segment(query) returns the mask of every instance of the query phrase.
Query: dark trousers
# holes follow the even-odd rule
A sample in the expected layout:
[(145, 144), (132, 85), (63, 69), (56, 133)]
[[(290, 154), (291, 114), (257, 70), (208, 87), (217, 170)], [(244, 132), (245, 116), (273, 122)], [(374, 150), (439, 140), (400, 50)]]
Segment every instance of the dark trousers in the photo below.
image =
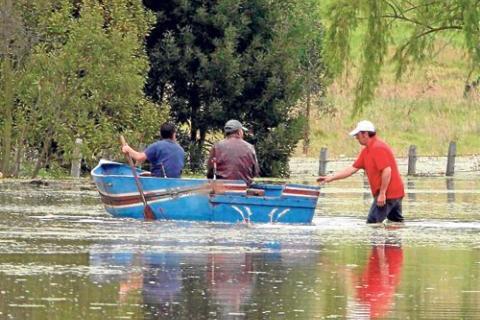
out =
[(386, 204), (382, 207), (378, 207), (376, 196), (369, 211), (367, 219), (367, 223), (379, 223), (383, 222), (387, 217), (389, 221), (398, 222), (403, 222), (404, 218), (402, 214), (402, 198), (398, 199), (387, 199)]

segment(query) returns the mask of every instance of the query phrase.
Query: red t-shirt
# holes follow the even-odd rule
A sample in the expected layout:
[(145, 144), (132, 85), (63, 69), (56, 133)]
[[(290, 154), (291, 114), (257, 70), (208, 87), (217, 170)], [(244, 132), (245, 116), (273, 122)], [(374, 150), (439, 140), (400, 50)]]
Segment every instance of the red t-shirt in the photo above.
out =
[(371, 191), (373, 196), (377, 196), (379, 194), (381, 183), (381, 174), (384, 168), (391, 167), (391, 179), (386, 191), (386, 199), (396, 199), (404, 197), (404, 186), (398, 170), (397, 164), (391, 148), (385, 143), (376, 137), (372, 137), (363, 149), (352, 166), (359, 169), (364, 169), (367, 175), (370, 185)]

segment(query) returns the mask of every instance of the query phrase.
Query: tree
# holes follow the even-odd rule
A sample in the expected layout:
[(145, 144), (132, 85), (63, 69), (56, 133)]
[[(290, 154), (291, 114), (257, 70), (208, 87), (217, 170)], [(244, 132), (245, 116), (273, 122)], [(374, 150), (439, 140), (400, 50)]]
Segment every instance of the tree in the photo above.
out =
[(323, 50), (324, 28), (321, 22), (321, 15), (319, 2), (315, 0), (304, 0), (297, 2), (287, 10), (287, 18), (288, 24), (285, 33), (286, 34), (284, 46), (292, 50), (292, 55), (298, 57), (298, 68), (301, 84), (301, 103), (305, 105), (305, 109), (302, 113), (305, 118), (303, 129), (303, 152), (306, 156), (309, 150), (310, 140), (310, 127), (309, 123), (312, 106), (320, 107), (321, 103), (320, 98), (324, 96), (326, 87), (329, 82), (328, 74), (322, 54)]
[[(326, 39), (326, 58), (330, 67), (337, 75), (342, 72), (350, 55), (350, 40), (353, 32), (359, 27), (362, 31), (363, 55), (360, 71), (360, 75), (355, 92), (355, 114), (361, 113), (363, 106), (371, 100), (375, 89), (379, 82), (379, 76), (387, 54), (387, 48), (391, 45), (394, 49), (393, 60), (396, 65), (396, 72), (398, 79), (404, 73), (411, 64), (423, 62), (428, 57), (435, 53), (434, 46), (435, 40), (444, 35), (447, 36), (459, 34), (464, 38), (463, 42), (470, 64), (470, 69), (467, 80), (468, 83), (472, 74), (479, 71), (480, 63), (480, 0), (381, 0), (377, 1), (363, 0), (354, 1), (344, 0), (331, 2), (327, 15), (330, 19)], [(395, 30), (402, 30), (402, 37), (394, 37)]]
[(13, 1), (9, 0), (2, 0), (2, 4), (0, 8), (0, 92), (2, 93), (0, 101), (0, 113), (1, 117), (0, 124), (2, 128), (0, 171), (6, 176), (10, 176), (12, 168), (10, 162), (13, 132), (14, 103), (15, 89), (14, 87), (15, 79), (19, 77), (22, 72), (23, 60), (28, 50), (28, 37), (21, 14), (14, 5)]
[(190, 125), (190, 145), (186, 147), (189, 151), (192, 170), (198, 170), (202, 165), (201, 151), (205, 146), (207, 133), (222, 129), (228, 119), (235, 118), (247, 123), (256, 133), (248, 139), (256, 145), (263, 175), (288, 175), (288, 159), (301, 135), (300, 116), (294, 112), (295, 105), (302, 93), (302, 76), (298, 74), (300, 62), (298, 49), (293, 50), (289, 40), (293, 40), (292, 19), (288, 17), (290, 9), (295, 6), (295, 1), (247, 0), (190, 1), (169, 0), (165, 1), (144, 1), (147, 7), (153, 10), (157, 17), (157, 22), (147, 42), (148, 51), (152, 66), (146, 91), (155, 101), (168, 102), (171, 107), (171, 113), (177, 122)]
[[(119, 132), (128, 133), (131, 142), (151, 141), (158, 131), (159, 124), (166, 118), (166, 108), (161, 108), (144, 98), (143, 91), (149, 63), (144, 48), (144, 37), (149, 32), (153, 19), (140, 2), (121, 0), (100, 1), (88, 0), (82, 2), (66, 0), (41, 0), (34, 3), (26, 1), (17, 2), (16, 7), (24, 20), (24, 30), (34, 30), (35, 42), (24, 61), (22, 77), (18, 78), (14, 94), (15, 112), (12, 118), (15, 131), (27, 147), (36, 151), (36, 165), (32, 173), (34, 177), (49, 161), (55, 155), (60, 162), (69, 161), (76, 138), (82, 138), (84, 142), (82, 152), (87, 163), (91, 164), (99, 159), (102, 149), (114, 148), (118, 150), (118, 136)], [(22, 134), (28, 126), (28, 133)]]

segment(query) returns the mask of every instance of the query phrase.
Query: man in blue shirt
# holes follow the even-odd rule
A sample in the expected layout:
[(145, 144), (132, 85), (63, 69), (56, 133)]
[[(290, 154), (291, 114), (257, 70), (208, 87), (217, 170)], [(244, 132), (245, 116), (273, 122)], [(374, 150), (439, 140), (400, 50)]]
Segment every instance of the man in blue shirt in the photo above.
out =
[(131, 156), (137, 163), (141, 163), (147, 160), (151, 163), (151, 169), (152, 175), (159, 177), (178, 178), (180, 177), (184, 166), (184, 150), (176, 141), (176, 130), (174, 125), (170, 123), (164, 123), (161, 127), (160, 132), (162, 139), (150, 145), (142, 152), (136, 151), (127, 145), (122, 147), (122, 152)]

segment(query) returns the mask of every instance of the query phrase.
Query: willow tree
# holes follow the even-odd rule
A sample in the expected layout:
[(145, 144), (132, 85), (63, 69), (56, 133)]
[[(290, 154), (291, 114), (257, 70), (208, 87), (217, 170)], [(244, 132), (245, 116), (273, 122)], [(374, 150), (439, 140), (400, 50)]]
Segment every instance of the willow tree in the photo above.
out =
[[(420, 63), (436, 52), (434, 44), (438, 37), (443, 36), (461, 35), (470, 65), (467, 77), (467, 84), (472, 75), (480, 71), (480, 0), (380, 0), (376, 1), (368, 0), (338, 0), (332, 2), (328, 9), (329, 21), (326, 42), (326, 58), (335, 74), (339, 74), (343, 71), (350, 56), (350, 41), (353, 33), (359, 29), (362, 34), (361, 43), (363, 43), (360, 73), (355, 92), (354, 114), (360, 113), (364, 105), (370, 101), (379, 82), (381, 69), (385, 62), (387, 54), (387, 48), (394, 48), (393, 60), (396, 66), (396, 75), (398, 79), (413, 63)], [(398, 29), (402, 30), (402, 36), (393, 36)]]

